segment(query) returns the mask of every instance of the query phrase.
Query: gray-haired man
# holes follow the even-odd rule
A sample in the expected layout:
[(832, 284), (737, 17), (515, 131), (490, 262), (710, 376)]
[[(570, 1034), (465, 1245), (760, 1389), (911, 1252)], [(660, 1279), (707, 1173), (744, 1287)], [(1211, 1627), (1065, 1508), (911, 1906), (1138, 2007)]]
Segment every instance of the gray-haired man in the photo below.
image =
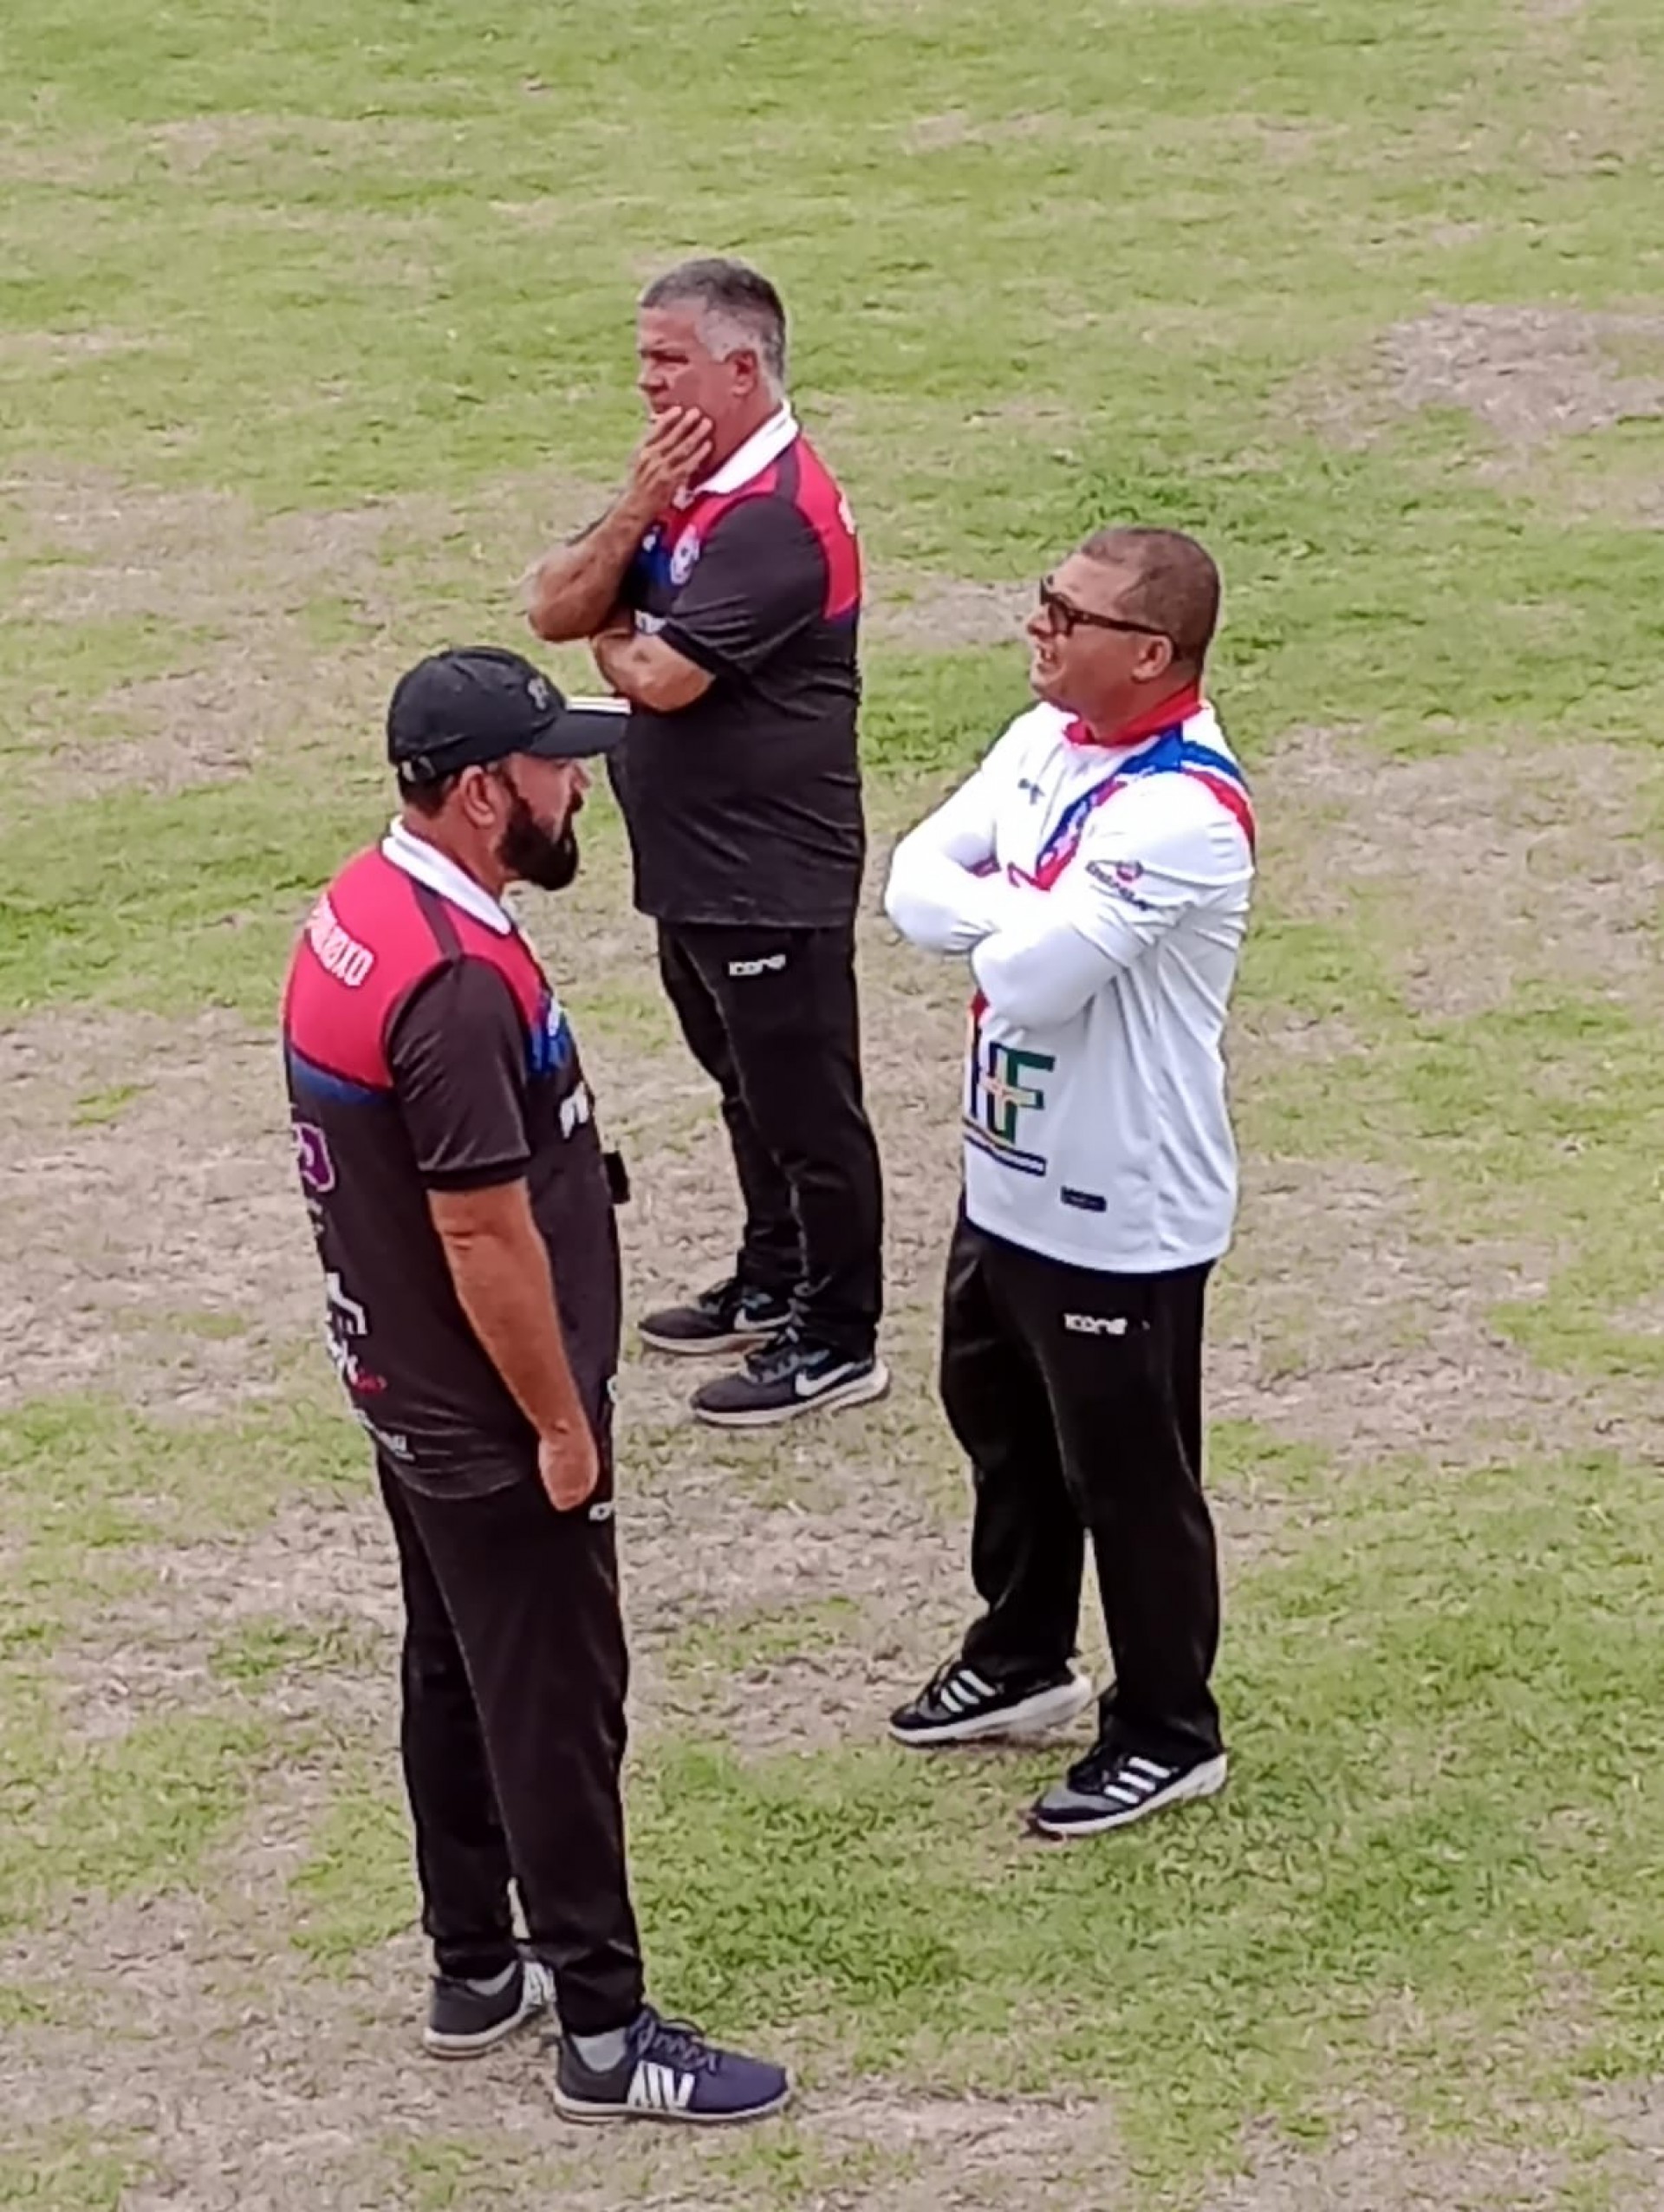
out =
[(799, 429), (785, 394), (785, 316), (774, 286), (739, 262), (700, 259), (670, 270), (642, 295), (638, 329), (639, 385), (653, 419), (622, 492), (590, 530), (548, 555), (534, 573), (528, 611), (545, 640), (589, 639), (601, 674), (634, 708), (614, 775), (634, 856), (636, 904), (658, 924), (661, 975), (692, 1051), (718, 1085), (745, 1207), (745, 1230), (731, 1277), (688, 1304), (647, 1316), (641, 1334), (655, 1350), (679, 1354), (749, 1353), (743, 1369), (697, 1391), (694, 1411), (718, 1425), (758, 1426), (880, 1396), (888, 1382), (874, 1346), (881, 1299), (881, 1187), (877, 1152), (863, 1105), (853, 938), (866, 846), (856, 738), (861, 557), (848, 503)]

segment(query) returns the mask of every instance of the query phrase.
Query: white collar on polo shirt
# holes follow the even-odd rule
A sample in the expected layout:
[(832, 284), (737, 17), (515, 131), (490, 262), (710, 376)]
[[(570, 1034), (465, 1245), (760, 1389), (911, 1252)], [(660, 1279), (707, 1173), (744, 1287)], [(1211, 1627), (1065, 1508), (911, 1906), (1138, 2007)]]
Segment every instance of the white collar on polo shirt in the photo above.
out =
[(402, 820), (395, 817), (380, 849), (388, 862), (499, 935), (515, 934), (516, 923), (495, 897), (436, 846), (411, 830)]
[(783, 400), (778, 409), (718, 467), (703, 481), (677, 495), (677, 504), (688, 505), (695, 498), (711, 493), (727, 494), (739, 490), (783, 454), (799, 434), (799, 426), (789, 400)]

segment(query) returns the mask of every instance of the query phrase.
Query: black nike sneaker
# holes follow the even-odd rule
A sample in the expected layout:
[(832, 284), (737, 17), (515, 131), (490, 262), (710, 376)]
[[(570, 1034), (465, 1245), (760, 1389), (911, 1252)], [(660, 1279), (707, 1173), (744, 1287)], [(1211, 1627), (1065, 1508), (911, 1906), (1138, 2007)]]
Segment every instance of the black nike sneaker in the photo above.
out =
[(653, 1350), (674, 1356), (705, 1356), (750, 1351), (786, 1329), (792, 1317), (790, 1299), (744, 1285), (733, 1276), (704, 1291), (687, 1303), (655, 1311), (644, 1317), (638, 1326), (642, 1342)]

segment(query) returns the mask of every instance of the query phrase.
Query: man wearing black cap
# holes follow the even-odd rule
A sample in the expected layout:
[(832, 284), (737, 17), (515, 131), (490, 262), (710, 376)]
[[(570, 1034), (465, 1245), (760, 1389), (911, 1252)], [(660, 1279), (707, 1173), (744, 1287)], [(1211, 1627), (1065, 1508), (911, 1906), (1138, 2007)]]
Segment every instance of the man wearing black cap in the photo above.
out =
[[(555, 2101), (571, 2118), (743, 2121), (777, 2109), (790, 2092), (783, 2069), (716, 2047), (647, 2007), (625, 1863), (620, 1787), (627, 1662), (619, 1608), (613, 1515), (611, 1402), (620, 1334), (617, 1160), (602, 1152), (569, 1025), (531, 949), (500, 901), (511, 881), (562, 888), (578, 866), (574, 823), (588, 783), (582, 760), (614, 745), (624, 718), (610, 701), (570, 702), (517, 654), (479, 648), (435, 654), (401, 679), (389, 708), (387, 738), (404, 806), (385, 841), (351, 861), (313, 908), (290, 962), (283, 1028), (296, 1163), (326, 1278), (328, 1344), (355, 1415), (370, 1436), (399, 1552), (406, 1616), (402, 1750), (434, 1976), (425, 2042), (436, 2054), (472, 2056), (556, 2003), (562, 2025)], [(519, 1947), (510, 1913), (513, 1880), (530, 1940)]]

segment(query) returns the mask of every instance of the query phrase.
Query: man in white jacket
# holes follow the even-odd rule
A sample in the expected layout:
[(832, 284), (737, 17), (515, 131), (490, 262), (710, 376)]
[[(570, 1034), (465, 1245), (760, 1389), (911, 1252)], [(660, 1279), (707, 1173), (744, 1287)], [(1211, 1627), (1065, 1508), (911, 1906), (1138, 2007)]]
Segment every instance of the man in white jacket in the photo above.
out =
[(890, 919), (915, 945), (969, 960), (974, 984), (964, 1106), (965, 1187), (945, 1290), (941, 1384), (947, 1417), (974, 1467), (973, 1579), (985, 1607), (960, 1651), (891, 1721), (897, 1740), (924, 1747), (1042, 1732), (1082, 1712), (1094, 1686), (1074, 1665), (1086, 1539), (1091, 1539), (1114, 1667), (1094, 1747), (1033, 1809), (1037, 1828), (1062, 1838), (1098, 1833), (1222, 1787), (1227, 1766), (1210, 1681), (1220, 1628), (1217, 1548), (1202, 1486), (1201, 1363), (1205, 1284), (1231, 1238), (1238, 1184), (1220, 1044), (1253, 880), (1254, 823), (1246, 785), (1200, 688), (1220, 599), (1217, 567), (1199, 543), (1175, 531), (1123, 529), (1098, 532), (1044, 582), (1029, 629), (1036, 706), (1015, 719), (969, 781), (897, 848), (886, 897)]

